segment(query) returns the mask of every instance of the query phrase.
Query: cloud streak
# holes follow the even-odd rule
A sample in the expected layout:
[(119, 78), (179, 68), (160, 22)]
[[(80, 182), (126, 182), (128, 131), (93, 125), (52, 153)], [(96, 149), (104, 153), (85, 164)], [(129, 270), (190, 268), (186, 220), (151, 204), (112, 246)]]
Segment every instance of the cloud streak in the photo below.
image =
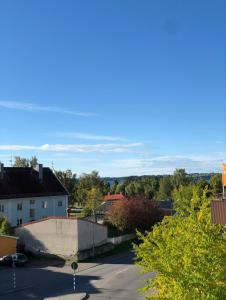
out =
[(86, 112), (80, 112), (72, 110), (66, 109), (60, 107), (50, 106), (41, 106), (31, 103), (24, 102), (4, 101), (0, 101), (0, 107), (7, 109), (11, 109), (18, 110), (33, 112), (45, 112), (58, 113), (71, 115), (85, 117), (95, 116), (95, 114), (94, 113)]
[(114, 136), (97, 135), (89, 133), (71, 132), (57, 132), (53, 134), (51, 134), (55, 137), (61, 138), (76, 139), (90, 140), (103, 141), (113, 142), (118, 141), (124, 141), (128, 140), (122, 137)]
[(120, 168), (126, 170), (130, 170), (130, 173), (136, 171), (136, 174), (140, 173), (141, 174), (145, 174), (145, 172), (148, 174), (169, 174), (173, 172), (177, 168), (185, 168), (189, 172), (207, 172), (220, 171), (221, 164), (222, 160), (226, 159), (226, 153), (218, 152), (218, 153), (198, 155), (192, 155), (184, 156), (180, 155), (164, 156), (157, 156), (149, 158), (144, 158), (124, 159), (114, 160), (112, 166)]
[(142, 143), (131, 143), (127, 144), (96, 144), (92, 145), (78, 144), (46, 144), (38, 146), (30, 145), (0, 145), (0, 152), (1, 150), (8, 151), (33, 151), (54, 152), (62, 152), (83, 153), (90, 153), (94, 152), (99, 153), (105, 153), (109, 152), (116, 153), (125, 153), (132, 152), (134, 147), (135, 148), (139, 147), (143, 145)]

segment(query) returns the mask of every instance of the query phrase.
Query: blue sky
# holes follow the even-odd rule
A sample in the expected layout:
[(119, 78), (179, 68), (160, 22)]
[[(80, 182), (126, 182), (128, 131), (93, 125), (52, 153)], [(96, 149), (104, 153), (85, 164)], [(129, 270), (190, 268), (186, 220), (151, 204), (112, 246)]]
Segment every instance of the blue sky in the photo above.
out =
[(70, 168), (77, 174), (98, 170), (101, 176), (115, 176), (172, 173), (175, 168), (185, 168), (189, 172), (201, 172), (220, 171), (221, 160), (226, 160), (226, 124), (225, 119), (226, 103), (226, 22), (225, 18), (226, 4), (224, 0), (212, 1), (208, 0), (170, 1), (97, 0), (93, 1), (60, 0), (20, 1), (2, 0), (0, 6), (0, 160), (10, 166), (10, 156), (30, 157), (35, 154), (44, 165), (64, 170)]

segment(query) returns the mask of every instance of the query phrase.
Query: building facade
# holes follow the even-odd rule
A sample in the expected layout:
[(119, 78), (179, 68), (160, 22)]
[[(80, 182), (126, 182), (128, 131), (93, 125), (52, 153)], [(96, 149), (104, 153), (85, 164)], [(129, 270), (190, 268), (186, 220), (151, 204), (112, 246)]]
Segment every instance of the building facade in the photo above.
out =
[(68, 198), (68, 193), (53, 173), (49, 168), (43, 168), (42, 165), (38, 165), (36, 169), (28, 168), (5, 168), (1, 163), (0, 172), (0, 217), (6, 217), (12, 226), (18, 226), (25, 223), (37, 220), (51, 216), (67, 216)]

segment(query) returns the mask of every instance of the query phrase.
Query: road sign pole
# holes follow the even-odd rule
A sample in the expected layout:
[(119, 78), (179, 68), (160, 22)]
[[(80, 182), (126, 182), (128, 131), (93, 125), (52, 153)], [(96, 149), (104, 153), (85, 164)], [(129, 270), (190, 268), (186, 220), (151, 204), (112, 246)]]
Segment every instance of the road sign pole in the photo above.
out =
[(13, 272), (13, 288), (16, 289), (16, 273), (15, 269), (16, 265), (15, 267), (15, 263), (13, 260), (12, 264)]
[(76, 261), (74, 261), (73, 263), (72, 261), (71, 267), (73, 271), (73, 289), (75, 293), (75, 283), (76, 285), (75, 279), (76, 281), (75, 276), (75, 272), (78, 267), (78, 265)]
[(75, 271), (74, 269), (73, 278), (73, 287), (75, 293)]

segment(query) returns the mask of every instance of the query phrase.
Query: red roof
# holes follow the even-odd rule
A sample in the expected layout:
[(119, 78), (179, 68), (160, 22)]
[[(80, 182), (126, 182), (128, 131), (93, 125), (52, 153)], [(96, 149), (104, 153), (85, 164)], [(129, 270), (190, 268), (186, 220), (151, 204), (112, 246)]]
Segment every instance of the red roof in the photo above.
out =
[(122, 193), (118, 194), (113, 194), (107, 193), (109, 194), (104, 197), (104, 201), (113, 201), (124, 200), (125, 198), (123, 194)]

